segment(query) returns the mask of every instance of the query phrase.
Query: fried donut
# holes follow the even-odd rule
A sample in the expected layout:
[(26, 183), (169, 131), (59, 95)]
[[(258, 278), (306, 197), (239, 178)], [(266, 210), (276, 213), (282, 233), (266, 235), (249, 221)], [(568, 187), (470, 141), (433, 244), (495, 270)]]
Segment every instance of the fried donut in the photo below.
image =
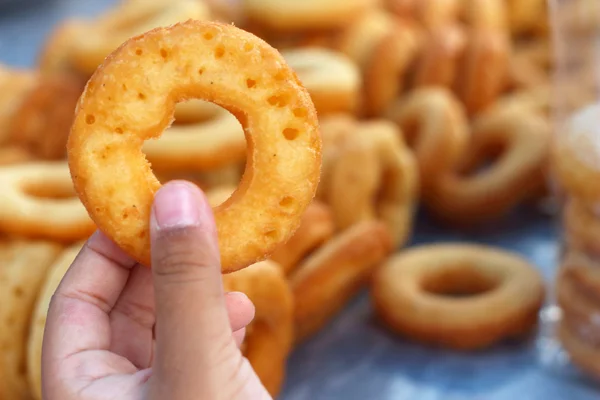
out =
[(359, 104), (362, 79), (358, 66), (344, 54), (333, 50), (315, 47), (304, 47), (285, 50), (281, 53), (292, 69), (296, 71), (300, 80), (308, 91), (319, 116), (333, 113), (356, 112)]
[(235, 291), (245, 293), (255, 306), (255, 317), (247, 329), (247, 334), (242, 347), (243, 353), (247, 358), (263, 384), (272, 396), (276, 397), (280, 391), (285, 375), (287, 358), (292, 349), (294, 330), (293, 320), (294, 302), (292, 291), (279, 265), (270, 260), (266, 260), (239, 271), (223, 276), (224, 289), (229, 292)]
[(600, 233), (600, 217), (584, 203), (574, 198), (569, 198), (563, 208), (562, 223), (564, 230), (565, 240), (569, 247), (583, 252), (591, 256), (600, 258), (600, 244), (598, 240)]
[(571, 362), (581, 369), (581, 370), (594, 377), (600, 377), (600, 347), (588, 343), (572, 330), (563, 322), (558, 325), (557, 332), (557, 336), (561, 344), (568, 354)]
[(548, 9), (547, 0), (530, 0), (526, 1), (520, 0), (506, 0), (507, 16), (508, 21), (511, 32), (514, 36), (521, 35), (527, 35), (532, 34), (538, 36), (546, 36), (549, 32)]
[[(320, 176), (321, 144), (316, 113), (308, 93), (277, 51), (258, 38), (231, 25), (190, 20), (167, 28), (159, 28), (130, 40), (114, 52), (91, 78), (78, 106), (68, 145), (69, 163), (76, 190), (91, 217), (102, 231), (140, 263), (150, 266), (149, 216), (154, 194), (160, 187), (141, 151), (143, 140), (159, 136), (172, 119), (174, 104), (183, 99), (196, 98), (212, 101), (236, 115), (249, 142), (246, 169), (238, 188), (228, 201), (215, 209), (223, 272), (232, 272), (265, 258), (281, 243), (289, 239), (300, 223), (302, 213), (313, 199)], [(245, 229), (239, 229), (241, 220)], [(147, 80), (150, 73), (155, 79)]]
[(15, 114), (19, 109), (23, 101), (27, 95), (36, 85), (36, 76), (34, 71), (9, 68), (0, 65), (0, 144), (5, 144), (11, 140), (11, 125)]
[(47, 75), (62, 74), (66, 74), (87, 79), (87, 75), (75, 70), (71, 58), (71, 47), (74, 40), (78, 37), (83, 37), (83, 32), (86, 32), (86, 28), (90, 22), (77, 19), (68, 19), (62, 22), (49, 35), (42, 47), (37, 60), (37, 65), (41, 73)]
[(73, 120), (73, 116), (76, 104), (83, 89), (83, 83), (66, 75), (41, 76), (38, 77), (35, 87), (29, 91), (14, 114), (11, 120), (9, 134), (12, 143), (23, 147), (29, 150), (31, 154), (41, 159), (54, 160), (66, 158), (66, 143)]
[(421, 195), (426, 198), (431, 196), (431, 189), (441, 174), (446, 171), (455, 169), (466, 151), (470, 137), (467, 120), (463, 106), (448, 89), (434, 87), (424, 87), (412, 91), (405, 97), (397, 100), (387, 111), (386, 116), (399, 125), (407, 143), (413, 148), (418, 163), (421, 189)]
[(403, 88), (405, 78), (418, 52), (420, 45), (420, 37), (417, 29), (409, 24), (405, 23), (397, 26), (377, 43), (373, 51), (365, 71), (365, 100), (366, 114), (370, 116), (380, 116), (394, 99), (398, 97)]
[(504, 89), (507, 81), (508, 57), (510, 50), (510, 41), (506, 32), (497, 30), (473, 28), (467, 31), (468, 41), (462, 59), (459, 64), (460, 72), (454, 86), (456, 92), (465, 105), (466, 109), (471, 116), (491, 105)]
[(246, 143), (242, 127), (236, 117), (226, 110), (221, 109), (214, 117), (206, 121), (193, 124), (177, 125), (172, 125), (159, 137), (154, 140), (148, 140), (144, 142), (142, 149), (148, 160), (154, 169), (164, 172), (179, 171), (202, 171), (221, 168), (232, 164), (245, 162), (246, 153)]
[(84, 244), (78, 243), (66, 249), (61, 252), (49, 268), (36, 300), (32, 315), (28, 338), (27, 351), (27, 376), (29, 385), (31, 389), (31, 394), (35, 400), (42, 400), (42, 389), (41, 364), (43, 339), (47, 315), (51, 300), (62, 279)]
[(285, 274), (290, 274), (297, 267), (299, 262), (308, 254), (322, 245), (332, 237), (335, 231), (335, 225), (333, 215), (329, 206), (315, 199), (309, 206), (303, 216), (300, 226), (293, 236), (284, 244), (272, 253), (270, 259), (276, 262), (284, 270)]
[(395, 247), (402, 246), (408, 238), (412, 230), (412, 220), (418, 196), (418, 173), (417, 164), (410, 150), (405, 146), (398, 128), (393, 122), (385, 120), (374, 120), (360, 124), (355, 135), (348, 139), (340, 156), (332, 168), (331, 177), (327, 198), (332, 209), (337, 228), (346, 229), (360, 221), (374, 219), (380, 219), (386, 223)]
[(506, 0), (462, 0), (462, 5), (461, 16), (465, 23), (471, 27), (477, 29), (507, 31), (508, 27), (508, 20)]
[(326, 1), (316, 0), (304, 0), (300, 2), (295, 2), (275, 0), (243, 0), (242, 5), (244, 12), (250, 20), (259, 25), (278, 32), (322, 30), (329, 30), (342, 28), (368, 10), (375, 8), (379, 0), (330, 0)]
[(385, 4), (388, 9), (397, 15), (404, 19), (415, 19), (421, 24), (428, 29), (436, 29), (456, 21), (460, 12), (462, 0), (386, 0)]
[[(542, 278), (533, 266), (517, 255), (488, 246), (449, 243), (418, 246), (394, 255), (376, 271), (371, 290), (372, 299), (376, 312), (387, 326), (394, 331), (417, 341), (463, 350), (478, 349), (487, 347), (509, 336), (524, 333), (536, 323), (538, 311), (544, 299), (544, 287)], [(454, 298), (463, 294), (470, 297)]]
[(312, 254), (299, 266), (289, 278), (295, 300), (295, 311), (296, 343), (304, 340), (314, 334), (339, 312), (350, 299), (367, 283), (375, 269), (393, 249), (393, 242), (386, 225), (379, 221), (363, 221), (338, 234)]
[(0, 399), (24, 399), (29, 398), (29, 389), (27, 379), (27, 340), (30, 321), (37, 297), (49, 267), (61, 251), (61, 247), (55, 243), (39, 241), (33, 242), (15, 241), (0, 244), (0, 288), (0, 333), (0, 377)]
[(17, 164), (0, 168), (0, 184), (3, 189), (0, 193), (0, 203), (4, 206), (0, 207), (0, 231), (11, 234), (32, 238), (41, 238), (60, 241), (72, 241), (82, 239), (90, 235), (95, 230), (95, 226), (76, 196), (66, 162), (34, 162), (25, 164)]
[[(500, 217), (545, 186), (545, 180), (551, 131), (550, 123), (545, 116), (525, 112), (515, 109), (509, 109), (502, 112), (485, 113), (474, 121), (472, 127), (472, 138), (468, 152), (464, 156), (461, 168), (441, 175), (435, 183), (434, 194), (428, 203), (433, 212), (446, 221), (461, 224), (477, 223)], [(478, 169), (489, 159), (494, 160), (491, 165), (483, 170)]]
[(467, 40), (464, 29), (459, 24), (451, 24), (442, 26), (431, 30), (420, 49), (415, 64), (414, 71), (409, 75), (412, 75), (410, 84), (414, 87), (431, 86), (451, 87), (456, 79), (458, 71), (459, 62), (461, 59), (466, 48)]
[(594, 104), (581, 109), (560, 126), (561, 135), (555, 135), (551, 148), (551, 166), (554, 177), (558, 180), (559, 185), (565, 189), (570, 195), (591, 206), (600, 203), (600, 185), (594, 184), (600, 180), (600, 170), (598, 166), (600, 155), (597, 144), (598, 132), (598, 124), (600, 120), (600, 105)]

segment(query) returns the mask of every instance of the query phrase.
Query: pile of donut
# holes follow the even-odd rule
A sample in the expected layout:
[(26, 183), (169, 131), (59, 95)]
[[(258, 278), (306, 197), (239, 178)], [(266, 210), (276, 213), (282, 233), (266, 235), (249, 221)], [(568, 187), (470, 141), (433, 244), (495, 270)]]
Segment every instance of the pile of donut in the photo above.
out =
[[(244, 291), (256, 305), (256, 318), (248, 329), (243, 350), (270, 392), (276, 397), (285, 379), (286, 361), (294, 346), (320, 331), (363, 289), (369, 287), (375, 312), (390, 330), (415, 341), (462, 350), (479, 349), (532, 330), (545, 296), (544, 284), (536, 268), (521, 257), (501, 249), (472, 244), (440, 243), (402, 249), (411, 239), (416, 210), (421, 204), (441, 223), (462, 227), (493, 223), (524, 203), (537, 204), (552, 194), (546, 184), (551, 151), (549, 111), (551, 58), (544, 0), (365, 0), (284, 2), (272, 0), (121, 0), (105, 13), (90, 19), (65, 20), (48, 35), (35, 69), (0, 68), (0, 228), (0, 259), (0, 395), (11, 399), (40, 398), (40, 353), (46, 313), (51, 295), (85, 239), (98, 227), (143, 263), (148, 259), (146, 206), (161, 182), (184, 177), (202, 187), (216, 211), (226, 290)], [(197, 37), (203, 44), (195, 55), (171, 47), (169, 35), (190, 29), (181, 42)], [(262, 228), (243, 247), (236, 228), (239, 224)], [(154, 79), (136, 79), (135, 59), (155, 72)], [(188, 20), (234, 22), (230, 25), (184, 25)], [(122, 174), (123, 160), (136, 163), (137, 173)], [(106, 179), (98, 184), (92, 166), (105, 168)], [(577, 99), (589, 88), (571, 87), (568, 98)], [(178, 86), (175, 102), (161, 86)], [(239, 111), (259, 103), (253, 115), (244, 117)], [(127, 237), (119, 237), (108, 223), (122, 228)], [(215, 61), (198, 68), (198, 57)], [(197, 90), (203, 91), (204, 99), (194, 98)], [(235, 87), (236, 96), (224, 92)]]

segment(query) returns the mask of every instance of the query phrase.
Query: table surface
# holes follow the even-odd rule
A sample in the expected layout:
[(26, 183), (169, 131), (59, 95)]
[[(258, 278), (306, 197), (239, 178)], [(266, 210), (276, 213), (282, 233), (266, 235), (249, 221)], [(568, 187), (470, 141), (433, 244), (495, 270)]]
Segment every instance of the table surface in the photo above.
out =
[[(366, 292), (356, 299), (318, 335), (298, 348), (289, 361), (287, 384), (281, 398), (285, 400), (316, 399), (478, 400), (506, 400), (516, 398), (523, 400), (587, 400), (600, 396), (600, 389), (580, 377), (569, 368), (548, 367), (547, 359), (555, 359), (556, 350), (539, 337), (524, 341), (503, 344), (475, 353), (461, 353), (420, 346), (390, 334), (375, 320)], [(518, 214), (499, 223), (488, 229), (467, 233), (440, 227), (421, 216), (411, 244), (442, 241), (468, 241), (501, 246), (522, 254), (538, 266), (547, 280), (552, 279), (557, 253), (557, 231), (552, 218), (546, 214), (530, 210), (524, 210)], [(35, 64), (37, 54), (46, 36), (58, 22), (69, 16), (91, 16), (110, 5), (115, 0), (56, 0), (20, 1), (16, 7), (4, 7), (11, 1), (3, 0), (0, 4), (0, 62), (9, 65), (27, 67)]]

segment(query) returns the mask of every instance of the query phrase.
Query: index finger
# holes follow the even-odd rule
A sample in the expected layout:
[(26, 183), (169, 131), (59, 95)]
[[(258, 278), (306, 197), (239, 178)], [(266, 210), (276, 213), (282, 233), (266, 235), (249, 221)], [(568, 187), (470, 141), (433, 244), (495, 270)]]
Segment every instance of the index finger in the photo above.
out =
[(89, 350), (107, 350), (110, 346), (110, 321), (109, 314), (125, 286), (132, 268), (137, 263), (98, 230), (85, 244), (73, 262), (54, 295), (49, 308), (44, 338), (43, 365), (46, 366), (54, 361), (61, 360), (74, 354)]

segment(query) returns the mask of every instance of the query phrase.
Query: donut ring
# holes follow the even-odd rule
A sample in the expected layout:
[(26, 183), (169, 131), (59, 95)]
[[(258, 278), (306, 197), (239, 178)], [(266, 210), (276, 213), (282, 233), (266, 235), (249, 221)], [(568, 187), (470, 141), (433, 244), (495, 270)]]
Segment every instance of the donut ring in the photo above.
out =
[(455, 169), (466, 152), (470, 135), (468, 123), (463, 106), (448, 89), (434, 87), (424, 87), (413, 90), (405, 97), (396, 101), (389, 109), (386, 114), (388, 118), (398, 124), (406, 141), (414, 151), (419, 169), (421, 188), (421, 195), (425, 198), (431, 197), (431, 188), (444, 172)]
[(29, 331), (27, 349), (27, 376), (32, 396), (37, 400), (42, 400), (42, 379), (41, 375), (42, 351), (43, 340), (48, 310), (53, 296), (63, 278), (83, 246), (83, 243), (78, 243), (63, 250), (54, 261), (49, 268), (38, 294), (32, 316)]
[(270, 259), (280, 265), (287, 276), (297, 267), (299, 262), (308, 254), (328, 241), (333, 235), (335, 231), (335, 225), (332, 213), (330, 207), (325, 204), (315, 200), (309, 206), (303, 216), (300, 226), (291, 239), (273, 252)]
[[(301, 215), (313, 198), (319, 181), (321, 157), (321, 143), (316, 113), (309, 96), (279, 53), (260, 39), (231, 25), (190, 20), (167, 28), (160, 28), (131, 39), (113, 53), (91, 78), (80, 100), (68, 144), (69, 163), (75, 188), (91, 217), (102, 231), (142, 265), (150, 265), (149, 217), (154, 195), (160, 186), (141, 152), (143, 140), (159, 136), (172, 119), (174, 104), (186, 98), (199, 98), (214, 102), (236, 115), (243, 127), (249, 145), (245, 172), (238, 188), (229, 200), (215, 209), (223, 272), (232, 272), (262, 259), (290, 237), (300, 224)], [(151, 73), (156, 79), (145, 79)], [(113, 77), (128, 77), (122, 81)], [(245, 229), (239, 229), (241, 220)]]
[(308, 91), (319, 116), (335, 113), (355, 113), (359, 104), (362, 79), (358, 66), (344, 54), (336, 51), (315, 47), (305, 47), (286, 50), (281, 53), (292, 69), (296, 71), (300, 80)]
[(393, 122), (385, 120), (374, 120), (360, 124), (355, 134), (346, 141), (344, 148), (337, 161), (332, 168), (331, 179), (327, 197), (332, 208), (337, 228), (346, 229), (362, 220), (379, 219), (387, 224), (394, 246), (399, 247), (407, 240), (412, 230), (412, 220), (418, 196), (418, 171), (416, 162), (411, 152), (403, 143), (400, 131)]
[(244, 162), (246, 157), (246, 143), (242, 127), (236, 117), (226, 110), (220, 110), (213, 118), (198, 123), (181, 125), (172, 125), (158, 138), (154, 140), (148, 140), (144, 142), (142, 149), (153, 168), (162, 172), (185, 171), (202, 171), (220, 168), (232, 164)]
[(375, 269), (393, 249), (392, 239), (386, 225), (379, 221), (364, 221), (353, 226), (337, 235), (303, 261), (289, 278), (294, 295), (295, 303), (295, 312), (296, 342), (302, 341), (314, 334), (320, 329), (343, 308), (346, 303), (367, 283)]
[(0, 168), (0, 184), (3, 189), (0, 193), (0, 202), (4, 205), (0, 209), (0, 231), (11, 234), (31, 238), (41, 238), (68, 242), (85, 238), (94, 232), (95, 226), (74, 192), (72, 183), (66, 162), (34, 162), (23, 164), (17, 164)]
[[(387, 326), (394, 331), (417, 341), (463, 350), (484, 348), (506, 337), (524, 332), (537, 322), (537, 313), (543, 301), (544, 289), (542, 278), (533, 266), (518, 256), (502, 250), (486, 246), (449, 243), (445, 244), (424, 245), (406, 250), (392, 257), (375, 273), (371, 293), (376, 311)], [(472, 296), (463, 298), (446, 297), (455, 294), (467, 294)]]
[[(525, 199), (531, 198), (533, 193), (539, 193), (539, 189), (544, 187), (551, 131), (549, 121), (543, 116), (516, 110), (507, 110), (503, 112), (486, 113), (473, 122), (471, 145), (460, 170), (448, 172), (438, 179), (434, 190), (435, 194), (428, 203), (434, 213), (443, 219), (460, 224), (478, 223), (504, 215)], [(477, 167), (490, 158), (499, 154), (494, 163), (483, 171), (477, 171)]]
[(292, 349), (294, 333), (293, 316), (293, 294), (280, 266), (272, 261), (265, 260), (242, 270), (223, 276), (224, 289), (229, 292), (241, 292), (247, 295), (255, 307), (255, 318), (248, 327), (246, 337), (242, 346), (243, 353), (247, 358), (263, 384), (270, 394), (275, 397), (279, 394), (285, 375), (287, 358)]
[(26, 242), (21, 241), (2, 243), (0, 247), (0, 281), (2, 285), (0, 292), (0, 343), (1, 352), (0, 357), (0, 398), (5, 399), (22, 399), (29, 398), (29, 386), (27, 380), (27, 340), (31, 318), (40, 287), (42, 286), (47, 272), (54, 260), (61, 253), (61, 247), (56, 243), (41, 241)]

